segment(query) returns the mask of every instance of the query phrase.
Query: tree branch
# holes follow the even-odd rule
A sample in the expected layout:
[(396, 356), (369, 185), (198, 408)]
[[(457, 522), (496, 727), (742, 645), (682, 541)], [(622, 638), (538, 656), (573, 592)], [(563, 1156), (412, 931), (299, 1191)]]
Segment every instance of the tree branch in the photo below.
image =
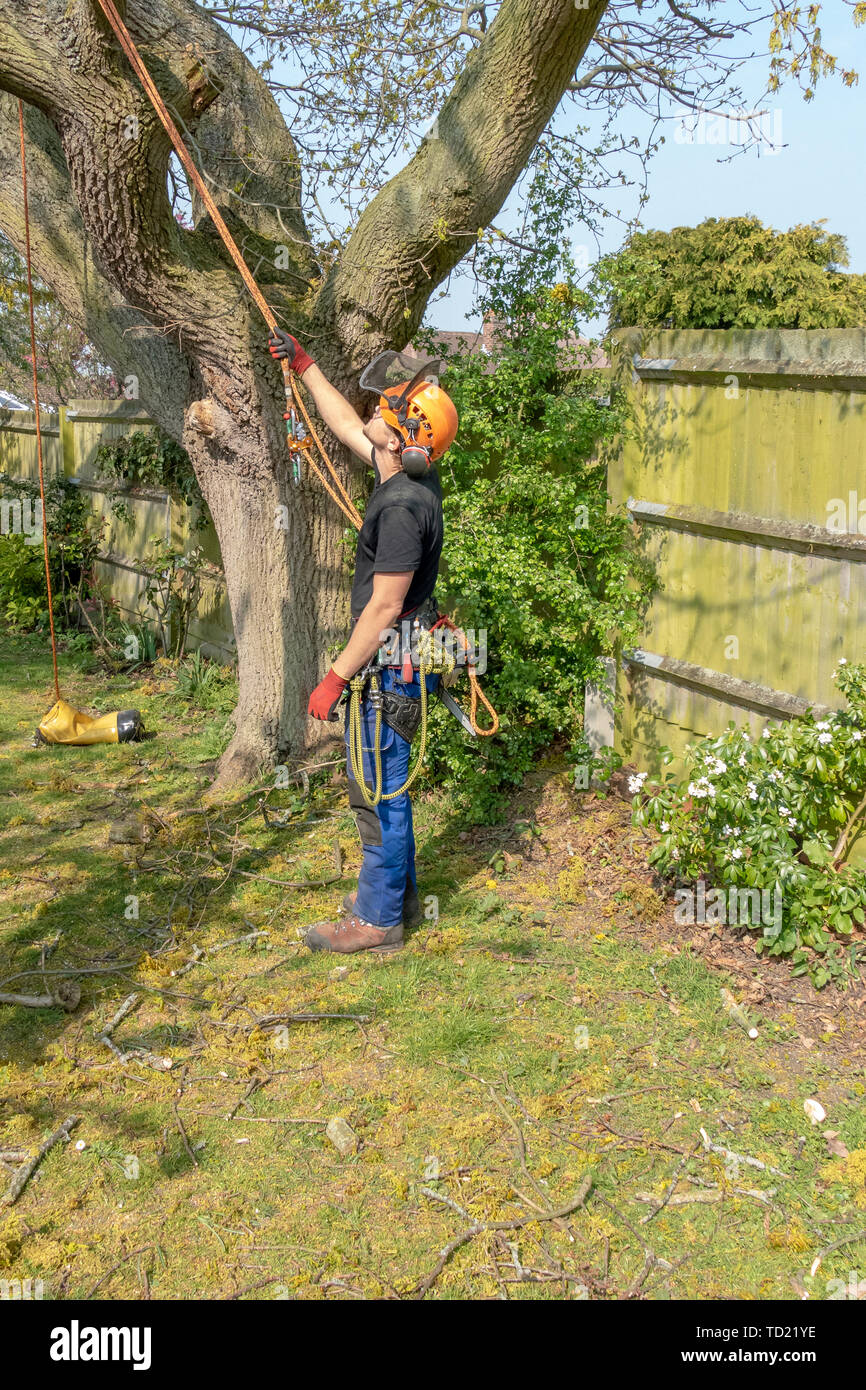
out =
[[(72, 196), (71, 184), (57, 133), (42, 112), (26, 107), (25, 116), (33, 262), (37, 276), (51, 287), (67, 314), (91, 342), (98, 343), (101, 354), (121, 381), (132, 374), (138, 378), (140, 394), (148, 409), (168, 432), (180, 435), (190, 373), (178, 348), (138, 311), (130, 307), (98, 267)], [(16, 98), (0, 92), (0, 225), (22, 255), (25, 248)]]
[(586, 9), (577, 9), (572, 0), (505, 0), (496, 17), (466, 63), (440, 113), (434, 130), (405, 169), (390, 180), (368, 207), (319, 295), (313, 321), (334, 328), (351, 360), (357, 363), (386, 346), (402, 347), (418, 326), (430, 294), (475, 242), (477, 231), (497, 214), (564, 93), (607, 5), (604, 0), (592, 0)]

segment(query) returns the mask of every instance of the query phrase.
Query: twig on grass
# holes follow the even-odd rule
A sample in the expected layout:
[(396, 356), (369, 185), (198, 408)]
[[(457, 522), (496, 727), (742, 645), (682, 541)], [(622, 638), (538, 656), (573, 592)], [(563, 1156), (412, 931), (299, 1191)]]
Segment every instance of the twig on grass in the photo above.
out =
[(683, 1169), (691, 1156), (698, 1151), (700, 1146), (696, 1145), (690, 1153), (684, 1153), (677, 1166), (672, 1179), (660, 1200), (651, 1196), (650, 1200), (657, 1201), (657, 1207), (641, 1219), (640, 1225), (647, 1224), (672, 1201), (676, 1201), (674, 1195), (678, 1181)]
[(864, 1229), (850, 1236), (841, 1239), (822, 1249), (815, 1258), (810, 1269), (810, 1275), (814, 1277), (822, 1261), (827, 1255), (844, 1246), (853, 1243), (866, 1239), (866, 1227)]
[(47, 1153), (59, 1142), (68, 1142), (71, 1130), (81, 1121), (81, 1116), (73, 1115), (66, 1119), (63, 1123), (41, 1146), (35, 1155), (22, 1165), (13, 1178), (10, 1186), (0, 1202), (0, 1207), (10, 1206), (16, 1202), (30, 1179)]
[(5, 1004), (22, 1007), (37, 1008), (62, 1008), (67, 1012), (75, 1011), (81, 998), (81, 987), (73, 980), (61, 980), (50, 992), (39, 995), (0, 993), (0, 1004)]
[(154, 1249), (153, 1245), (148, 1245), (130, 1252), (109, 1269), (85, 1295), (83, 1295), (84, 1300), (90, 1299), (101, 1285), (124, 1264), (133, 1258)]
[(700, 1132), (706, 1150), (711, 1151), (726, 1159), (726, 1160), (756, 1168), (787, 1180), (789, 1175), (751, 1156), (739, 1154), (725, 1146), (713, 1143), (705, 1130), (701, 1127)]
[(177, 1099), (175, 1097), (172, 1102), (173, 1111), (177, 1125), (187, 1153), (196, 1167), (200, 1166), (197, 1158), (190, 1144), (187, 1133), (179, 1112)]

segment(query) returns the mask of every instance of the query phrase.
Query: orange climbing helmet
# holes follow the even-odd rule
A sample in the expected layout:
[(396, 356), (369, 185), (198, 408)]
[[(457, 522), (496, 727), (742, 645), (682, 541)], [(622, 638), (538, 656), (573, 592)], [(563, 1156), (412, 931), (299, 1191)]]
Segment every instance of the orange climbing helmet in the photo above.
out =
[(400, 434), (404, 442), (401, 458), (404, 470), (410, 477), (421, 477), (445, 453), (456, 437), (459, 422), (456, 408), (448, 395), (438, 384), (443, 364), (441, 359), (420, 360), (407, 353), (388, 351), (377, 356), (361, 375), (359, 382), (362, 389), (378, 392), (381, 417)]

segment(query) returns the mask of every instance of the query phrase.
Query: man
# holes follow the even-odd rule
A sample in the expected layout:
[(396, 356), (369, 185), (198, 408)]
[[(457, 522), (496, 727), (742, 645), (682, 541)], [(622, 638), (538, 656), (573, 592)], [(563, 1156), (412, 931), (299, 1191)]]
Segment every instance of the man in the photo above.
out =
[[(381, 396), (375, 412), (366, 424), (291, 335), (275, 329), (268, 341), (273, 357), (287, 361), (308, 387), (323, 420), (350, 450), (373, 465), (376, 479), (358, 540), (351, 603), (353, 627), (348, 643), (310, 697), (309, 715), (322, 720), (336, 720), (336, 707), (350, 680), (370, 664), (387, 636), (406, 621), (429, 628), (437, 618), (434, 595), (443, 538), (441, 488), (435, 464), (457, 436), (458, 416), (449, 396), (420, 372), (406, 380), (407, 363), (401, 354), (382, 353), (361, 376), (360, 384)], [(383, 799), (371, 807), (354, 777), (346, 730), (350, 804), (355, 813), (364, 856), (356, 894), (344, 898), (342, 918), (310, 927), (305, 940), (311, 949), (347, 953), (361, 950), (392, 951), (402, 948), (404, 926), (417, 925), (421, 918), (415, 873), (412, 810), (408, 792), (399, 792), (406, 782), (421, 693), (419, 675), (403, 650), (380, 672), (384, 704), (380, 737)], [(366, 687), (361, 705), (364, 784), (372, 785), (376, 711)], [(439, 677), (426, 676), (427, 691), (434, 691)]]

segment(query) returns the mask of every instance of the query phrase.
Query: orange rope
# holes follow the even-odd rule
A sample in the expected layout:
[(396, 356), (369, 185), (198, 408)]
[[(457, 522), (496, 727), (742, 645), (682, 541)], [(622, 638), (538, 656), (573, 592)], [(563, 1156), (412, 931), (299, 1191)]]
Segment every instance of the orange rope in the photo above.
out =
[[(499, 716), (481, 688), (474, 665), (470, 661), (466, 667), (470, 684), (470, 712), (469, 717), (473, 730), (477, 736), (484, 737), (491, 736), (497, 733), (499, 728)], [(464, 632), (445, 614), (435, 623), (432, 630), (444, 625), (461, 640), (466, 656), (470, 654), (469, 641)], [(491, 728), (481, 729), (477, 722), (477, 709), (479, 700), (487, 710), (492, 720)]]
[(362, 524), (362, 518), (352, 502), (328, 457), (323, 445), (316, 431), (297, 386), (294, 376), (292, 375), (291, 386), (294, 399), (304, 419), (306, 425), (319, 451), (330, 470), (334, 481), (341, 495), (337, 497), (310, 453), (309, 462), (323, 485), (356, 529), (360, 531)]
[(24, 132), (23, 102), (19, 99), (18, 104), (20, 151), (22, 178), (27, 279), (28, 289), (33, 391), (34, 397), (39, 481), (42, 512), (43, 553), (51, 638), (54, 683), (56, 699), (61, 700), (58, 675), (57, 654), (53, 610), (53, 599), (50, 576), (42, 442), (37, 365), (37, 352), (32, 275), (28, 188)]
[[(182, 138), (127, 29), (112, 0), (99, 0), (99, 4), (168, 135), (176, 153), (214, 223), (250, 294), (270, 329), (275, 329), (278, 325), (273, 311), (266, 301), (184, 143)], [(315, 439), (323, 460), (337, 488), (335, 492), (311, 457), (310, 462), (329, 494), (356, 528), (360, 529), (361, 517), (353, 505), (333, 465), (311, 425), (297, 391), (290, 366), (283, 360), (282, 365), (287, 401), (291, 390)]]

